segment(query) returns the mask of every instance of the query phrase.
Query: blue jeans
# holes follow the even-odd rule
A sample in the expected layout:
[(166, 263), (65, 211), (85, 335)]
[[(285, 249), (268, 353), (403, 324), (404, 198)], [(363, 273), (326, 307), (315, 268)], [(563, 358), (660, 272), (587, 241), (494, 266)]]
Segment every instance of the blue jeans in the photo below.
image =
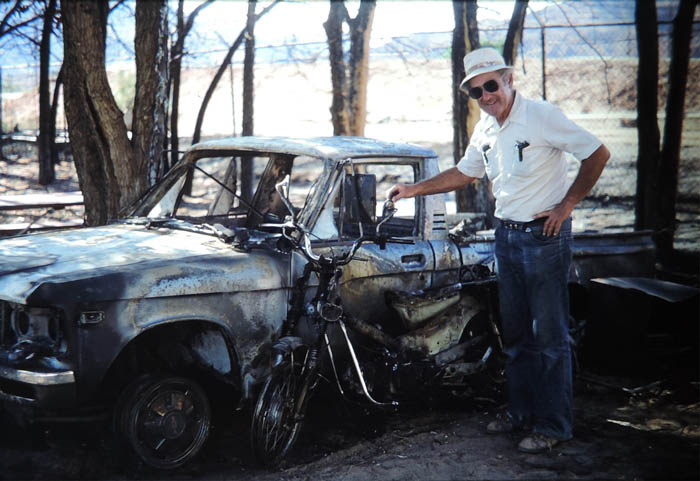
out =
[(508, 384), (508, 412), (516, 426), (531, 425), (535, 432), (560, 440), (570, 440), (573, 429), (573, 390), (571, 352), (568, 334), (569, 315), (568, 274), (572, 256), (571, 218), (563, 223), (559, 235), (544, 237), (542, 224), (528, 227), (528, 231), (509, 230), (500, 225), (495, 232), (499, 294), (505, 352), (507, 356), (506, 373)]

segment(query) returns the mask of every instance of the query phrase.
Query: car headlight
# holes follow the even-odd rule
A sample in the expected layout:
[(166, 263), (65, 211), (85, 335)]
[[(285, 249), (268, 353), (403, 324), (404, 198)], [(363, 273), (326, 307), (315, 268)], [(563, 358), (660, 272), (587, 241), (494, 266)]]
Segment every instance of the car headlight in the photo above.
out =
[(62, 336), (62, 311), (52, 308), (32, 307), (5, 302), (1, 302), (0, 309), (0, 344), (10, 345), (23, 341), (30, 341), (56, 345), (60, 343)]

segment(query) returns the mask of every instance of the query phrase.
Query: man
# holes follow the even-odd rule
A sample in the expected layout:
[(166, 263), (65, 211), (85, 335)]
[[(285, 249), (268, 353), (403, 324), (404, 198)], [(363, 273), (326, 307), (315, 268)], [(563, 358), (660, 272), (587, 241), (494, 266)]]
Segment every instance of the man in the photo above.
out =
[[(469, 52), (464, 59), (466, 76), (460, 87), (476, 100), (484, 114), (475, 127), (464, 156), (456, 166), (416, 184), (399, 184), (388, 190), (387, 197), (394, 199), (447, 192), (463, 187), (486, 173), (491, 182), (496, 202), (495, 215), (500, 221), (495, 232), (495, 246), (500, 305), (505, 348), (509, 398), (507, 411), (487, 426), (488, 433), (500, 433), (532, 428), (531, 432), (517, 446), (523, 452), (536, 453), (548, 450), (559, 442), (571, 439), (573, 427), (573, 407), (571, 355), (568, 337), (569, 304), (567, 284), (571, 255), (571, 212), (593, 187), (611, 154), (598, 139), (566, 118), (560, 110), (551, 104), (524, 98), (514, 89), (512, 68), (507, 66), (499, 53), (490, 47)], [(577, 177), (568, 189), (566, 151), (582, 162)]]

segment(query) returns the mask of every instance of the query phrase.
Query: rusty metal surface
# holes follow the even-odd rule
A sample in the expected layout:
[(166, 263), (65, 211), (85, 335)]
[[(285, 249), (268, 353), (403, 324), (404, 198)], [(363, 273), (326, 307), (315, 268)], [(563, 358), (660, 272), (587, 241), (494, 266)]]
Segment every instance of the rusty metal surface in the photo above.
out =
[(697, 288), (663, 280), (640, 277), (612, 277), (608, 278), (593, 278), (590, 282), (628, 289), (636, 290), (669, 302), (681, 302), (697, 296), (700, 290)]
[(307, 156), (340, 161), (348, 158), (375, 157), (410, 157), (421, 158), (436, 157), (435, 151), (414, 145), (393, 143), (360, 137), (342, 136), (333, 137), (297, 138), (271, 137), (236, 137), (199, 143), (191, 148), (190, 152), (196, 153), (204, 151), (216, 152), (232, 150), (246, 152), (273, 152), (282, 154), (303, 155)]
[(434, 355), (442, 351), (448, 346), (456, 345), (460, 338), (466, 326), (483, 308), (483, 304), (473, 297), (464, 295), (459, 302), (432, 319), (422, 327), (411, 331), (399, 337), (402, 349), (425, 356)]
[[(653, 276), (655, 272), (655, 248), (650, 231), (637, 231), (633, 232), (574, 232), (572, 249), (573, 257), (572, 267), (569, 273), (569, 282), (579, 284), (587, 284), (592, 278), (601, 277), (630, 276)], [(473, 232), (468, 236), (452, 237), (459, 246), (463, 265), (493, 264), (495, 259), (494, 230)]]
[[(186, 231), (163, 228), (147, 229), (142, 226), (122, 225), (105, 226), (7, 239), (0, 244), (0, 299), (21, 303), (28, 302), (33, 293), (45, 302), (52, 300), (50, 293), (39, 288), (47, 282), (53, 285), (84, 280), (88, 281), (118, 274), (125, 282), (117, 283), (113, 277), (110, 281), (114, 289), (95, 289), (91, 294), (94, 301), (140, 298), (168, 297), (191, 294), (279, 289), (288, 283), (286, 269), (281, 266), (280, 262), (260, 253), (241, 253), (214, 237)], [(16, 259), (28, 260), (25, 265)]]
[[(410, 163), (421, 173), (423, 157), (435, 162), (435, 152), (421, 147), (348, 137), (298, 139), (246, 137), (207, 142), (194, 146), (166, 177), (139, 201), (133, 213), (137, 218), (101, 227), (17, 237), (0, 242), (0, 328), (0, 361), (5, 373), (42, 372), (34, 363), (46, 363), (55, 358), (56, 372), (74, 372), (81, 389), (59, 395), (52, 391), (36, 389), (24, 402), (74, 403), (76, 391), (85, 399), (96, 393), (104, 375), (117, 358), (146, 334), (170, 326), (193, 326), (193, 336), (185, 343), (200, 366), (237, 382), (246, 397), (267, 363), (259, 361), (262, 352), (279, 334), (280, 327), (287, 314), (290, 286), (305, 262), (290, 252), (277, 251), (273, 246), (278, 234), (243, 227), (239, 219), (225, 226), (210, 226), (194, 219), (169, 220), (181, 197), (177, 194), (190, 163), (211, 157), (225, 157), (255, 153), (271, 158), (273, 166), (267, 169), (253, 203), (259, 212), (286, 215), (272, 186), (292, 169), (291, 158), (300, 155), (318, 158), (320, 176), (299, 218), (310, 228), (316, 223), (325, 204), (335, 195), (342, 167), (356, 158), (366, 162), (397, 159)], [(382, 293), (389, 289), (429, 287), (435, 260), (433, 250), (423, 233), (431, 231), (432, 216), (421, 215), (417, 243), (380, 249), (368, 245), (360, 254), (366, 261), (352, 264), (341, 288), (355, 296), (358, 304), (377, 313), (377, 307), (386, 309)], [(45, 341), (47, 327), (22, 331), (16, 325), (32, 305), (51, 306), (63, 332), (50, 342)], [(459, 266), (452, 260), (440, 267), (449, 272)], [(45, 322), (35, 310), (32, 326)], [(21, 400), (16, 394), (0, 393), (6, 399)], [(217, 206), (216, 212), (226, 218), (226, 206)], [(430, 209), (439, 211), (445, 207), (437, 204)], [(260, 219), (247, 222), (253, 228)]]

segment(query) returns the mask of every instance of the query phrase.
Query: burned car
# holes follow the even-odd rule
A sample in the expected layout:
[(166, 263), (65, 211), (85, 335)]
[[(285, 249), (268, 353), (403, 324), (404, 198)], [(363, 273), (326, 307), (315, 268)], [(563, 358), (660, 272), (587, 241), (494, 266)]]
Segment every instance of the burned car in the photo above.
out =
[[(437, 155), (429, 149), (356, 137), (311, 138), (307, 139), (244, 137), (198, 143), (190, 148), (170, 172), (138, 201), (127, 216), (105, 226), (30, 234), (0, 241), (0, 401), (18, 419), (94, 416), (101, 409), (108, 413), (119, 439), (136, 462), (163, 469), (179, 467), (200, 453), (211, 429), (213, 402), (223, 402), (228, 410), (251, 405), (270, 371), (270, 349), (284, 334), (281, 330), (292, 311), (308, 308), (296, 293), (308, 259), (291, 246), (283, 227), (290, 218), (307, 233), (314, 252), (331, 257), (350, 248), (365, 232), (379, 232), (393, 243), (364, 242), (343, 270), (340, 292), (347, 315), (375, 325), (396, 317), (387, 301), (390, 293), (420, 292), (463, 283), (491, 283), (494, 277), (493, 236), (464, 229), (449, 232), (444, 195), (399, 200), (390, 219), (383, 214), (383, 194), (395, 183), (414, 183), (438, 174)], [(641, 275), (653, 259), (653, 245), (647, 235), (627, 234), (613, 238), (597, 233), (577, 234), (570, 282), (577, 285), (597, 276)], [(410, 338), (411, 348), (431, 356), (462, 338), (466, 320), (444, 329), (419, 328)], [(250, 197), (240, 195), (236, 172), (244, 158), (257, 182)], [(318, 281), (306, 274), (306, 287), (311, 292)], [(290, 187), (282, 196), (276, 187), (283, 182)]]
[[(79, 415), (100, 406), (113, 406), (114, 428), (138, 460), (157, 468), (173, 468), (191, 460), (200, 450), (210, 432), (212, 392), (224, 385), (235, 392), (241, 404), (249, 400), (269, 368), (267, 352), (288, 312), (293, 283), (303, 269), (303, 259), (286, 248), (277, 226), (289, 212), (274, 187), (281, 179), (291, 176), (290, 199), (298, 219), (312, 230), (314, 242), (323, 248), (349, 244), (365, 226), (376, 222), (377, 198), (394, 182), (413, 182), (437, 173), (436, 155), (430, 149), (358, 138), (277, 139), (248, 137), (206, 142), (193, 146), (163, 179), (141, 198), (129, 215), (105, 226), (31, 234), (0, 241), (0, 398), (16, 417)], [(381, 315), (386, 289), (422, 289), (457, 274), (462, 261), (456, 247), (449, 248), (444, 223), (444, 203), (432, 205), (432, 199), (410, 199), (388, 228), (412, 242), (381, 250), (363, 246), (365, 260), (350, 272), (351, 296), (358, 316)], [(250, 201), (241, 200), (236, 185), (236, 159), (250, 159), (259, 182)], [(187, 191), (188, 173), (191, 177), (191, 191)]]

